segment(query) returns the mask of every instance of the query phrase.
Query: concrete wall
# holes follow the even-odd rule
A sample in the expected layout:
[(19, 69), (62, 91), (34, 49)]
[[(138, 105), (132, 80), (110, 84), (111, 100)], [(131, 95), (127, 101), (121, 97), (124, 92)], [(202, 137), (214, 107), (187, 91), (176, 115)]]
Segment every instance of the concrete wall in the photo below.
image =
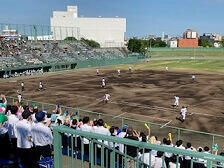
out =
[(69, 36), (72, 36), (77, 38), (78, 39), (84, 38), (94, 40), (100, 43), (101, 47), (123, 47), (124, 45), (124, 35), (126, 31), (126, 19), (124, 18), (89, 18), (77, 17), (77, 8), (69, 6), (67, 10), (69, 11), (65, 12), (55, 12), (53, 13), (53, 17), (51, 19), (51, 24), (52, 28), (51, 29), (55, 38), (55, 40), (62, 40)]

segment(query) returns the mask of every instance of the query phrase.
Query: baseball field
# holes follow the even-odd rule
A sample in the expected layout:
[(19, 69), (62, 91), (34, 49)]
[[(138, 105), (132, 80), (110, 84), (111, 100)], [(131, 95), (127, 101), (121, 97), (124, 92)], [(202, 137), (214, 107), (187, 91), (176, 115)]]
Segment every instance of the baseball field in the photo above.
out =
[[(223, 61), (207, 60), (173, 60), (171, 61), (151, 61), (134, 64), (119, 65), (99, 68), (100, 73), (96, 76), (96, 68), (83, 69), (65, 72), (51, 73), (40, 76), (34, 76), (1, 80), (0, 85), (0, 92), (8, 96), (16, 97), (22, 81), (25, 83), (25, 90), (22, 94), (23, 98), (48, 103), (57, 104), (84, 109), (101, 113), (111, 114), (114, 116), (105, 116), (104, 119), (109, 124), (121, 126), (121, 117), (164, 124), (164, 126), (152, 129), (152, 134), (164, 136), (168, 132), (177, 133), (177, 130), (165, 127), (168, 126), (174, 126), (193, 130), (219, 134), (223, 134), (224, 127), (223, 123), (224, 119), (224, 98), (223, 94), (224, 90), (224, 63)], [(182, 123), (178, 120), (180, 108), (183, 105), (188, 107), (186, 121)], [(138, 123), (134, 120), (126, 120), (125, 124), (131, 125), (141, 131), (145, 131), (144, 122)], [(182, 131), (182, 136), (196, 142), (202, 138), (197, 133), (189, 137), (190, 133), (186, 131)], [(180, 106), (176, 109), (172, 107), (175, 95), (180, 96)], [(104, 104), (103, 97), (107, 91), (111, 96), (109, 103)], [(38, 91), (38, 82), (42, 80), (45, 90)], [(212, 141), (212, 136), (202, 135), (208, 142)], [(101, 87), (102, 78), (106, 79), (106, 88)], [(121, 68), (121, 74), (119, 77), (116, 70)], [(196, 80), (192, 81), (191, 77), (194, 73)], [(220, 138), (215, 140), (220, 142), (224, 138)], [(132, 66), (132, 73), (127, 69)], [(169, 70), (165, 71), (165, 66), (168, 66)], [(47, 112), (52, 112), (54, 107)]]

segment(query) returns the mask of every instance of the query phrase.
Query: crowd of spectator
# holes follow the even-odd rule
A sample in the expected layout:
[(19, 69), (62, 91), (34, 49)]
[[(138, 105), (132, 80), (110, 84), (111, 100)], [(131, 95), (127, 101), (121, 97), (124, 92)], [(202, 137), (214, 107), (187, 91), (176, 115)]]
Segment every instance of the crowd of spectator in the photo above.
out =
[(19, 72), (15, 72), (12, 74), (4, 74), (3, 77), (4, 79), (11, 78), (19, 77), (26, 76), (41, 75), (43, 74), (43, 69), (36, 69), (38, 70), (33, 69), (31, 70), (27, 70)]
[[(23, 105), (16, 100), (13, 105), (9, 105), (5, 96), (1, 94), (0, 101), (0, 158), (8, 159), (14, 161), (14, 166), (18, 166), (19, 163), (28, 168), (33, 168), (38, 167), (38, 162), (41, 157), (52, 157), (52, 149), (53, 141), (52, 130), (54, 126), (63, 125), (72, 129), (121, 138), (124, 138), (137, 141), (182, 149), (207, 153), (211, 153), (209, 147), (205, 146), (204, 148), (200, 147), (196, 148), (188, 141), (185, 146), (182, 140), (178, 140), (174, 145), (171, 138), (164, 138), (161, 142), (156, 136), (152, 136), (150, 128), (148, 128), (147, 135), (145, 133), (134, 130), (131, 126), (125, 125), (121, 128), (114, 126), (110, 126), (101, 119), (95, 119), (91, 120), (88, 116), (79, 119), (78, 111), (72, 114), (67, 110), (63, 112), (61, 106), (57, 105), (51, 114), (41, 110), (34, 104), (30, 106), (26, 105)], [(178, 155), (179, 163), (177, 164), (177, 156), (171, 153), (152, 150), (151, 149), (139, 150), (135, 147), (131, 146), (127, 146), (126, 148), (127, 155), (133, 158), (138, 159), (146, 165), (150, 165), (154, 168), (161, 168), (163, 164), (167, 168), (173, 168), (177, 166), (181, 168), (190, 168), (191, 160), (199, 161), (201, 163), (194, 163), (194, 168), (205, 168), (207, 162), (202, 159), (193, 158), (189, 156)], [(105, 147), (114, 148), (124, 154), (125, 145), (104, 141), (104, 142), (98, 139), (99, 142), (104, 143)], [(69, 134), (64, 134), (62, 137), (62, 144), (64, 149), (71, 148), (71, 140), (72, 136)], [(73, 146), (75, 143), (74, 149), (77, 153), (81, 151), (81, 140), (78, 136), (74, 141)], [(89, 140), (85, 138), (83, 139), (84, 146), (84, 154), (89, 155)], [(100, 158), (101, 150), (101, 145), (98, 143), (95, 147), (97, 151), (97, 157)], [(128, 159), (128, 163), (129, 167), (136, 167), (136, 162), (132, 159)], [(221, 167), (224, 166), (223, 162), (217, 164)], [(219, 155), (224, 156), (223, 151)], [(163, 155), (165, 159), (165, 163), (163, 163)]]
[(124, 50), (115, 48), (111, 49), (94, 49), (90, 47), (82, 41), (36, 41), (14, 40), (6, 40), (0, 39), (0, 68), (2, 69), (11, 67), (15, 67), (23, 65), (37, 64), (48, 63), (71, 62), (90, 60), (97, 59), (109, 59), (125, 57), (125, 53)]

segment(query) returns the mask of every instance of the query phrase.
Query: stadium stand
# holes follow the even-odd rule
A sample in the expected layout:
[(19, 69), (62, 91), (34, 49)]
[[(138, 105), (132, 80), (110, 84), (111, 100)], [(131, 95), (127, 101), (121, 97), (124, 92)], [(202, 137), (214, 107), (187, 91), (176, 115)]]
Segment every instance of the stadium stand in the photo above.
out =
[(0, 42), (0, 69), (11, 67), (15, 67), (23, 65), (27, 65), (47, 63), (73, 62), (75, 61), (94, 60), (107, 59), (122, 58), (127, 56), (125, 50), (116, 48), (110, 49), (94, 49), (90, 47), (83, 42), (79, 41), (70, 41), (72, 42), (64, 41), (36, 41), (14, 40), (5, 40), (1, 39)]
[[(61, 105), (56, 105), (52, 112), (41, 111), (37, 105), (22, 105), (16, 100), (10, 105), (4, 95), (1, 95), (0, 104), (0, 144), (1, 148), (0, 153), (0, 164), (3, 163), (18, 167), (18, 164), (28, 167), (37, 167), (42, 157), (50, 159), (53, 156), (52, 151), (53, 139), (52, 130), (54, 130), (54, 149), (56, 168), (59, 166), (61, 152), (68, 157), (73, 157), (80, 160), (89, 162), (91, 167), (98, 164), (102, 167), (168, 167), (181, 167), (186, 168), (194, 167), (198, 168), (213, 167), (224, 167), (224, 161), (222, 149), (214, 148), (215, 153), (212, 153), (208, 146), (202, 147), (195, 147), (188, 141), (185, 146), (183, 142), (180, 138), (177, 142), (173, 142), (171, 136), (165, 137), (163, 140), (151, 135), (151, 131), (149, 126), (147, 136), (144, 132), (140, 132), (125, 124), (121, 129), (115, 125), (109, 127), (110, 123), (105, 123), (103, 119), (91, 119), (87, 116), (80, 118), (78, 112), (70, 114), (68, 110), (63, 111)], [(220, 156), (217, 156), (218, 152)]]

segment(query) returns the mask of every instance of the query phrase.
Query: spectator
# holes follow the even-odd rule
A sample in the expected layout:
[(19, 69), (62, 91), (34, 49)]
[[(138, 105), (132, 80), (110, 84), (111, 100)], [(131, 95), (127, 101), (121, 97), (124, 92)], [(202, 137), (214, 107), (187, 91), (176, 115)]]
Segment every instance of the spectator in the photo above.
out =
[(34, 124), (33, 123), (32, 130), (32, 136), (33, 142), (35, 146), (36, 158), (38, 162), (40, 160), (40, 156), (45, 157), (50, 157), (51, 155), (51, 146), (53, 143), (53, 136), (51, 131), (49, 127), (44, 124), (46, 115), (46, 113), (42, 112), (37, 112), (35, 115), (35, 117), (38, 123)]
[[(83, 125), (80, 126), (80, 130), (83, 131), (89, 132), (93, 132), (93, 128), (89, 125), (89, 120), (90, 122), (89, 117), (84, 117), (83, 120)], [(85, 138), (84, 139), (84, 143), (83, 141), (84, 145), (84, 153), (87, 154), (89, 153), (89, 140)]]
[[(189, 156), (185, 156), (185, 161), (184, 159), (185, 164), (184, 162), (185, 168), (190, 168), (191, 166), (190, 167), (191, 163), (191, 159), (193, 159)], [(193, 151), (193, 147), (192, 147), (191, 143), (188, 142), (187, 145), (186, 150), (188, 150)]]
[[(94, 131), (94, 133), (105, 135), (111, 136), (110, 135), (110, 134), (109, 130), (104, 127), (104, 121), (101, 119), (99, 119), (97, 123), (98, 123), (98, 129), (97, 127)], [(108, 145), (108, 142), (106, 141), (103, 143), (106, 145)], [(102, 142), (102, 140), (99, 140), (99, 142)], [(99, 144), (98, 147), (101, 147)]]
[[(175, 147), (179, 149), (185, 149), (185, 147), (183, 145), (183, 141), (182, 140), (178, 140), (176, 143), (176, 146)], [(183, 168), (184, 164), (183, 163), (184, 160), (183, 155), (179, 155), (179, 159), (180, 167)]]
[(8, 134), (10, 139), (11, 145), (11, 150), (14, 155), (14, 161), (18, 162), (17, 161), (16, 157), (17, 158), (18, 157), (17, 154), (18, 154), (17, 151), (17, 140), (15, 132), (15, 128), (17, 123), (19, 120), (17, 116), (16, 116), (18, 109), (18, 107), (16, 106), (11, 106), (10, 110), (10, 114), (8, 116), (8, 121), (9, 125), (8, 130)]
[(180, 168), (180, 163), (177, 164), (176, 161), (177, 163), (177, 156), (173, 155), (170, 159), (169, 166), (171, 168)]
[[(124, 138), (126, 136), (128, 127), (127, 125), (124, 125), (122, 129), (122, 132), (119, 133), (117, 137), (122, 138)], [(117, 145), (119, 146), (119, 151), (123, 153), (124, 151), (124, 145), (122, 144)]]
[(17, 140), (17, 145), (19, 156), (20, 156), (22, 165), (26, 167), (33, 167), (33, 155), (32, 147), (33, 145), (31, 139), (32, 141), (31, 124), (30, 120), (31, 118), (31, 113), (28, 111), (24, 111), (22, 114), (22, 118), (16, 125), (16, 129), (15, 129)]
[[(165, 159), (166, 167), (169, 168), (169, 164), (170, 160), (173, 155), (172, 153), (165, 152)], [(172, 147), (173, 147), (173, 143), (172, 145), (170, 140), (166, 140), (166, 144), (163, 146)]]
[(160, 151), (159, 152), (158, 150), (157, 155), (155, 158), (154, 168), (162, 168), (162, 167), (166, 168), (166, 165), (167, 164), (163, 163), (163, 161), (162, 157), (164, 153)]
[[(126, 136), (124, 137), (127, 139), (138, 141), (138, 137), (137, 137), (135, 132), (134, 131), (132, 127), (128, 127)], [(137, 147), (132, 146), (128, 145), (127, 144), (126, 149), (127, 153), (125, 153), (133, 158), (136, 158), (137, 156)], [(128, 162), (129, 167), (134, 167), (135, 165), (135, 164), (134, 160), (130, 159), (127, 160)]]

